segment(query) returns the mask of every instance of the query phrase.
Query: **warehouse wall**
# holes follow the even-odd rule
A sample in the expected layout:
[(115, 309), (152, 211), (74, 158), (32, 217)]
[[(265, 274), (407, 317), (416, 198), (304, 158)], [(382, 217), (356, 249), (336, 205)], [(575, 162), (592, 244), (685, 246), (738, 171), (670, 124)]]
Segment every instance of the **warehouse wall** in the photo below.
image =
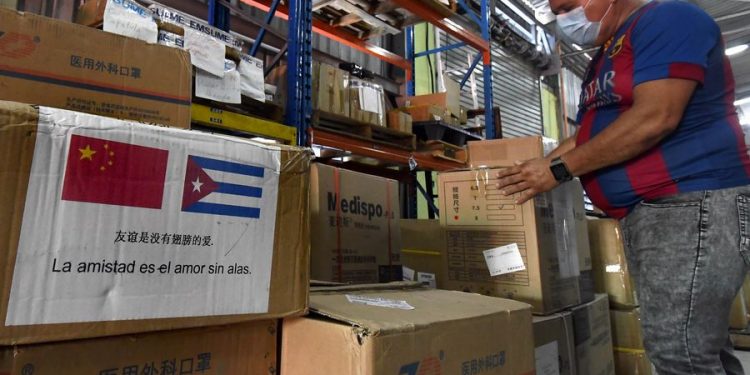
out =
[[(514, 137), (543, 134), (542, 112), (540, 98), (540, 88), (539, 75), (535, 68), (521, 59), (506, 52), (499, 45), (493, 44), (492, 52), (493, 72), (493, 89), (494, 105), (500, 107), (502, 118), (503, 137)], [(451, 50), (442, 54), (442, 59), (448, 72), (453, 71), (452, 77), (459, 82), (468, 66), (467, 53), (473, 56), (476, 52), (471, 48), (465, 47)], [(479, 106), (482, 107), (484, 102), (482, 72), (481, 62), (474, 73), (477, 86), (477, 95)], [(474, 107), (468, 80), (461, 94), (462, 105), (470, 108)], [(441, 32), (441, 45), (456, 43), (455, 39)]]

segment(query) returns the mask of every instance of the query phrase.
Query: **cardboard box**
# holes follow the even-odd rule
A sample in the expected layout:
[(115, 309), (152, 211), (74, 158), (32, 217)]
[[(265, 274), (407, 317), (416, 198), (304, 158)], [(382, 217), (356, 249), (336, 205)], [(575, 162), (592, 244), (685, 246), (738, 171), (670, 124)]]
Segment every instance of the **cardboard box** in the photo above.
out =
[(412, 118), (412, 122), (436, 121), (447, 120), (447, 117), (445, 109), (437, 106), (431, 105), (421, 105), (419, 106), (413, 106), (401, 108), (401, 110), (409, 114)]
[(429, 280), (431, 276), (435, 281), (434, 286), (443, 289), (444, 276), (442, 272), (442, 263), (441, 259), (445, 251), (446, 242), (445, 237), (445, 233), (438, 220), (425, 220), (401, 219), (400, 224), (402, 245), (401, 254), (401, 260), (403, 265), (414, 272), (413, 278), (409, 278), (406, 271), (404, 274), (404, 280), (416, 280), (418, 281)]
[(621, 230), (618, 221), (611, 219), (588, 220), (589, 235), (594, 285), (597, 293), (607, 293), (613, 308), (628, 310), (638, 306), (638, 302), (633, 281), (628, 270)]
[(616, 368), (616, 375), (651, 375), (656, 373), (646, 355), (644, 351), (631, 352), (615, 351), (614, 357)]
[(191, 65), (189, 55), (183, 51), (147, 43), (83, 26), (26, 13), (22, 13), (2, 8), (0, 12), (0, 23), (3, 33), (0, 37), (0, 44), (12, 43), (14, 50), (5, 50), (0, 67), (0, 100), (11, 100), (55, 107), (112, 117), (185, 128), (190, 126), (191, 80)]
[(477, 141), (472, 141), (468, 142), (468, 148), (470, 161), (470, 165), (474, 168), (483, 166), (490, 167), (512, 165), (513, 162), (517, 161), (533, 159), (544, 155), (544, 150), (543, 137), (539, 136), (533, 136), (531, 137), (525, 137)]
[[(21, 344), (224, 324), (302, 314), (307, 308), (309, 256), (309, 154), (305, 149), (256, 143), (237, 138), (151, 126), (47, 107), (37, 107), (11, 102), (0, 102), (0, 175), (5, 183), (0, 186), (0, 242), (6, 255), (0, 259), (0, 345)], [(221, 188), (232, 187), (232, 197), (221, 193)]]
[(326, 112), (349, 117), (350, 113), (349, 102), (350, 102), (348, 86), (349, 78), (349, 73), (328, 64), (322, 63), (314, 63), (313, 68), (313, 108)]
[(537, 316), (533, 317), (534, 338), (535, 346), (536, 375), (573, 375), (577, 374), (576, 361), (576, 355), (572, 316), (569, 312), (565, 312), (543, 317)]
[(744, 294), (741, 289), (733, 301), (730, 312), (729, 321), (729, 327), (732, 329), (742, 330), (748, 327), (748, 313), (746, 308), (746, 304), (744, 298)]
[(609, 302), (606, 294), (597, 294), (594, 301), (571, 309), (575, 336), (578, 374), (585, 375), (614, 375), (615, 371), (609, 308)]
[(455, 88), (452, 84), (450, 89), (446, 92), (436, 93), (423, 95), (404, 97), (398, 98), (397, 104), (402, 107), (414, 107), (433, 106), (439, 108), (441, 112), (446, 113), (446, 117), (450, 117), (452, 116), (458, 118), (461, 116), (460, 100), (460, 92), (457, 90), (458, 84), (449, 79), (446, 79), (446, 83), (450, 82), (455, 84)]
[(400, 259), (401, 241), (399, 226), (400, 212), (399, 189), (397, 181), (338, 168), (322, 164), (313, 164), (311, 171), (311, 211), (312, 229), (315, 234), (311, 241), (311, 267), (313, 280), (358, 283), (371, 283), (402, 280)]
[(381, 285), (310, 294), (312, 316), (296, 319), (287, 319), (283, 322), (281, 350), (281, 373), (288, 375), (313, 375), (344, 374), (348, 375), (393, 374), (453, 374), (474, 373), (486, 375), (534, 374), (534, 353), (531, 314), (528, 305), (519, 302), (451, 291), (416, 289), (388, 289), (394, 285)]
[(643, 338), (640, 320), (640, 310), (637, 308), (629, 310), (611, 310), (610, 313), (612, 330), (613, 344), (616, 350), (620, 349), (625, 350), (644, 350)]
[[(495, 296), (515, 299), (532, 304), (534, 313), (545, 314), (560, 310), (580, 303), (577, 250), (566, 243), (557, 227), (566, 222), (563, 218), (573, 213), (563, 205), (565, 191), (557, 190), (542, 195), (521, 205), (515, 205), (513, 196), (506, 197), (501, 195), (496, 186), (496, 169), (480, 169), (439, 174), (438, 182), (440, 202), (442, 213), (440, 220), (447, 232), (447, 248), (444, 263), (446, 277), (445, 288), (468, 291)], [(491, 277), (483, 252), (491, 249), (516, 244), (526, 269)]]
[(411, 115), (399, 109), (388, 111), (388, 127), (395, 130), (408, 133), (412, 133), (412, 119)]
[(274, 320), (215, 327), (181, 330), (44, 344), (4, 347), (0, 356), (0, 371), (7, 374), (58, 374), (62, 375), (87, 374), (216, 374), (250, 375), (267, 374), (276, 366), (277, 352), (277, 328)]

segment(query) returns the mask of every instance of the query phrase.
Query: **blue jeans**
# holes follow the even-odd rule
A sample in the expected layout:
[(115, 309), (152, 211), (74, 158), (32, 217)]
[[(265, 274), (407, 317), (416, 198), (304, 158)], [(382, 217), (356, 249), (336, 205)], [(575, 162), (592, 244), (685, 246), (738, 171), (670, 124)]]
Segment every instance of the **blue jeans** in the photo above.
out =
[(750, 186), (734, 188), (686, 193), (639, 204), (622, 222), (627, 260), (634, 279), (641, 307), (641, 317), (646, 353), (661, 375), (676, 374), (708, 375), (713, 374), (744, 374), (741, 364), (734, 355), (728, 332), (730, 307), (750, 266)]

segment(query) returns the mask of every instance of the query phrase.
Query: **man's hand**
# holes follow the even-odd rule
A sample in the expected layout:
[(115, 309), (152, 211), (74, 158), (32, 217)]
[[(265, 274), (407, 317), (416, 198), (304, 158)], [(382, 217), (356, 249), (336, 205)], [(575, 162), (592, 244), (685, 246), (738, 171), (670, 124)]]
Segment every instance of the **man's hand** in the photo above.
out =
[(558, 183), (555, 179), (550, 169), (550, 161), (544, 158), (538, 158), (522, 162), (516, 162), (515, 166), (503, 169), (497, 172), (497, 176), (498, 180), (497, 187), (503, 195), (507, 196), (517, 193), (521, 193), (515, 204), (521, 204), (531, 199), (538, 194), (548, 191), (556, 187)]

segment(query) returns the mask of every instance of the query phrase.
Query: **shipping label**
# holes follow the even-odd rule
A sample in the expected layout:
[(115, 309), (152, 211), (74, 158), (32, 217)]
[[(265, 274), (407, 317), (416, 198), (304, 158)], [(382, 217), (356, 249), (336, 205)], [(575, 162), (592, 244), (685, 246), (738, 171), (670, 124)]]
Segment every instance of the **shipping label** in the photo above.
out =
[(225, 60), (224, 76), (220, 77), (207, 73), (200, 69), (196, 69), (195, 80), (195, 94), (197, 97), (204, 98), (221, 102), (238, 104), (241, 103), (240, 74), (237, 69), (235, 63), (231, 60)]
[(182, 26), (186, 28), (192, 29), (218, 40), (225, 44), (228, 47), (235, 48), (241, 50), (244, 46), (244, 42), (230, 33), (211, 26), (204, 21), (179, 11), (154, 2), (149, 8), (159, 20)]
[(126, 0), (109, 0), (106, 5), (103, 17), (103, 30), (109, 32), (141, 40), (151, 43), (156, 43), (158, 34), (158, 30), (156, 22), (154, 21), (152, 12), (134, 1)]
[(6, 322), (7, 326), (257, 313), (268, 312), (268, 306), (280, 167), (280, 151), (277, 147), (255, 144), (230, 138), (151, 126), (42, 107), (27, 194)]
[(263, 61), (252, 56), (242, 54), (238, 69), (241, 77), (241, 86), (242, 94), (246, 96), (265, 103), (265, 83), (264, 66)]
[[(527, 268), (528, 262), (526, 243), (526, 233), (522, 230), (515, 231), (511, 230), (496, 231), (488, 230), (448, 230), (446, 234), (447, 238), (447, 245), (446, 249), (448, 260), (448, 280), (471, 282), (488, 282), (500, 284), (509, 284), (526, 286), (530, 285), (530, 276)], [(493, 276), (488, 270), (489, 265), (484, 253), (487, 249), (491, 249), (515, 243), (522, 261), (518, 262), (516, 257), (514, 264), (515, 272), (504, 273)], [(519, 266), (521, 262), (524, 265), (523, 269)]]

